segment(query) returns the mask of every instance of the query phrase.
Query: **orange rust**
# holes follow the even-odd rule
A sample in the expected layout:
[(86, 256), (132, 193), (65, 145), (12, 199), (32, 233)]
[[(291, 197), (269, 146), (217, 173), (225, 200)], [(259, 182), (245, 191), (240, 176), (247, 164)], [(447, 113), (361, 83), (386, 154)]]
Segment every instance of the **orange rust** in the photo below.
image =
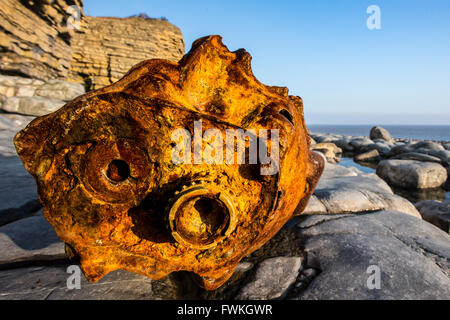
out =
[[(273, 237), (291, 216), (298, 205), (302, 211), (311, 195), (323, 169), (323, 160), (309, 151), (309, 135), (304, 122), (301, 98), (288, 95), (287, 88), (264, 86), (253, 76), (250, 65), (251, 56), (243, 49), (230, 52), (218, 36), (209, 36), (195, 41), (190, 51), (178, 63), (157, 59), (144, 61), (134, 67), (119, 81), (107, 87), (87, 93), (68, 103), (58, 111), (36, 119), (15, 136), (16, 149), (26, 168), (36, 179), (40, 199), (44, 206), (44, 214), (59, 236), (80, 259), (81, 267), (89, 281), (96, 281), (112, 270), (123, 269), (159, 279), (175, 271), (187, 270), (200, 276), (202, 286), (209, 290), (219, 287), (231, 276), (238, 262)], [(182, 127), (194, 134), (194, 121), (201, 121), (203, 130), (215, 128), (225, 136), (227, 129), (278, 129), (280, 142), (277, 174), (261, 175), (261, 163), (227, 164), (174, 164), (171, 158), (173, 142), (170, 134)], [(271, 137), (266, 143), (269, 148), (273, 143)]]

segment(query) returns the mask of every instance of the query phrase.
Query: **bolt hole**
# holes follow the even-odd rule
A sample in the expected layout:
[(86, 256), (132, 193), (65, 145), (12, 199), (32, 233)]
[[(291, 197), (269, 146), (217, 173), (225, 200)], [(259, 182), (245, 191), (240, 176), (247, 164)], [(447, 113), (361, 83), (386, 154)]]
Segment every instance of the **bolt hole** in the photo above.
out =
[(107, 172), (107, 177), (110, 179), (115, 182), (121, 182), (127, 179), (130, 175), (130, 170), (129, 166), (126, 161), (116, 159), (111, 162), (108, 167)]

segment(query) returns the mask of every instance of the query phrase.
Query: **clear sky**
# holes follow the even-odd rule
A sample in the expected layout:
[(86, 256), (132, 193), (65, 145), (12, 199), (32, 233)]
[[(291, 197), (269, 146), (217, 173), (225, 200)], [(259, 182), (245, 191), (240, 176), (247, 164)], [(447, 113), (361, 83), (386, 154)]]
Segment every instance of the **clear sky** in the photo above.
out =
[[(439, 124), (450, 125), (450, 0), (324, 0), (318, 1), (266, 0), (202, 0), (196, 1), (184, 0), (125, 0), (84, 0), (84, 11), (86, 15), (125, 17), (143, 12), (154, 18), (163, 16), (180, 28), (184, 36), (187, 52), (196, 38), (211, 34), (219, 34), (230, 50), (245, 48), (252, 56), (252, 70), (262, 83), (289, 87), (291, 94), (302, 96), (304, 103), (306, 121), (311, 124)], [(370, 4), (379, 6), (381, 13), (381, 30), (369, 30), (365, 22), (371, 14), (365, 13)]]

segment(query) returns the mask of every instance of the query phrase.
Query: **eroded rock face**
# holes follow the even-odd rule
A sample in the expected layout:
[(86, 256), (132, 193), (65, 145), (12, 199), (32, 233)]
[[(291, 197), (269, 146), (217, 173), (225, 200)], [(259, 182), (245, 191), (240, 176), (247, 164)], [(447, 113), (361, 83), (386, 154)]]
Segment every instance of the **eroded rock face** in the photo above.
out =
[[(286, 88), (264, 86), (253, 76), (250, 66), (250, 55), (243, 49), (230, 53), (218, 36), (209, 36), (195, 41), (191, 50), (179, 63), (162, 60), (147, 60), (135, 66), (117, 83), (74, 99), (56, 112), (36, 119), (15, 136), (15, 146), (26, 168), (36, 179), (44, 215), (73, 254), (79, 256), (82, 268), (89, 281), (97, 281), (112, 270), (123, 269), (159, 279), (175, 271), (187, 270), (198, 275), (200, 284), (207, 289), (217, 288), (229, 278), (240, 260), (264, 244), (291, 218), (295, 209), (301, 212), (307, 204), (321, 173), (324, 163), (322, 158), (309, 150), (309, 135), (304, 124), (302, 99), (289, 95)], [(177, 164), (172, 160), (174, 142), (172, 135), (175, 130), (184, 129), (195, 137), (187, 145), (195, 150), (196, 123), (201, 122), (202, 130), (213, 129), (224, 137), (227, 129), (256, 130), (279, 130), (279, 158), (272, 153), (277, 144), (272, 133), (268, 139), (258, 139), (260, 146), (269, 148), (276, 171), (271, 174), (261, 174), (267, 166), (260, 161), (254, 164), (219, 163)], [(205, 152), (212, 141), (203, 140), (199, 150)], [(256, 138), (250, 133), (246, 142), (251, 143)]]
[(169, 22), (157, 19), (145, 19), (136, 17), (126, 18), (102, 17), (92, 17), (86, 16), (83, 20), (83, 28), (75, 34), (72, 43), (73, 55), (68, 80), (83, 83), (91, 90), (101, 88), (119, 80), (133, 66), (141, 61), (148, 59), (165, 59), (177, 62), (182, 58), (185, 52), (185, 47), (182, 33), (180, 29)]
[[(167, 21), (157, 19), (133, 17), (127, 18), (101, 17), (90, 17), (83, 14), (83, 0), (60, 0), (56, 1), (42, 0), (25, 1), (11, 0), (2, 0), (0, 10), (0, 73), (46, 80), (62, 79), (83, 84), (88, 90), (97, 89), (117, 81), (134, 65), (143, 60), (160, 58), (175, 61), (181, 59), (185, 51), (183, 36), (180, 29)], [(65, 100), (58, 97), (57, 100)]]
[(70, 16), (70, 5), (78, 8), (81, 17), (83, 4), (81, 0), (70, 0), (53, 1), (39, 0), (29, 1), (3, 0), (0, 7), (0, 49), (2, 53), (0, 57), (0, 70), (6, 73), (26, 76), (45, 80), (66, 77), (70, 68), (72, 57), (71, 42), (75, 29), (68, 27), (67, 20)]

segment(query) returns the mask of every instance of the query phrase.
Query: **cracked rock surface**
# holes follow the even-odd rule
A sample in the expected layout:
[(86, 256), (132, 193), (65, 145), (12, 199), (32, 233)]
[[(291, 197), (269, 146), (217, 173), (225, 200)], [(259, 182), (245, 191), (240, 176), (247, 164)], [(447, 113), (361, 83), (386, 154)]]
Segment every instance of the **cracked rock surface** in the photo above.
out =
[[(450, 236), (436, 227), (424, 221), (403, 213), (392, 211), (381, 211), (362, 215), (341, 215), (336, 217), (322, 216), (305, 217), (298, 225), (301, 235), (307, 263), (321, 271), (305, 290), (292, 294), (292, 299), (450, 299)], [(373, 265), (378, 266), (381, 272), (380, 289), (369, 289), (367, 283), (369, 276), (366, 269)]]

